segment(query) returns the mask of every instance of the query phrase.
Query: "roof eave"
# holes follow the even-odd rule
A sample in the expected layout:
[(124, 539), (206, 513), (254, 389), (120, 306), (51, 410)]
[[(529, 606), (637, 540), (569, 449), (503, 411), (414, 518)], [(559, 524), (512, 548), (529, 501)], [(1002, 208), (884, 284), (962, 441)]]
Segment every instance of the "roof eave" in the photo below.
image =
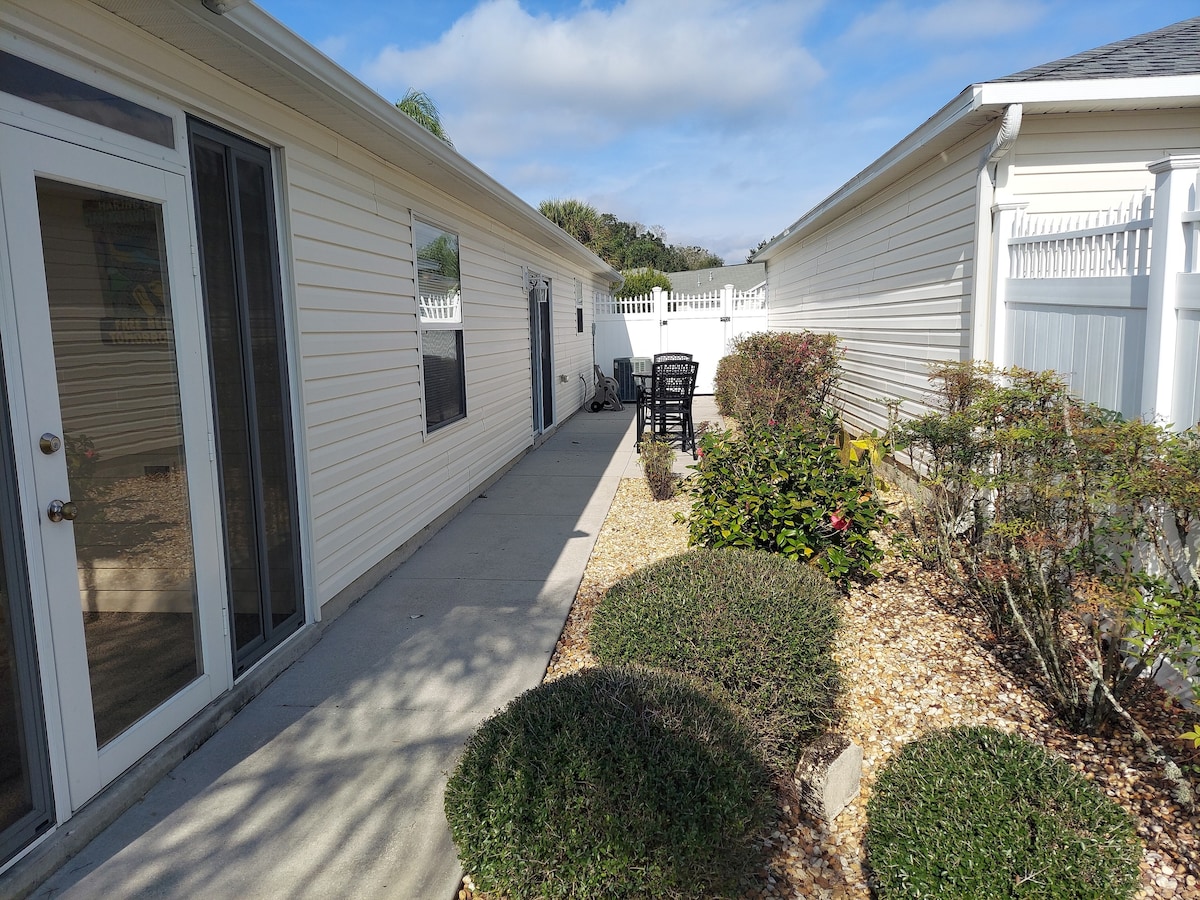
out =
[(1186, 108), (1200, 105), (1200, 75), (1076, 80), (1045, 80), (1022, 82), (990, 82), (971, 85), (915, 131), (773, 239), (751, 259), (763, 263), (857, 205), (881, 185), (892, 182), (962, 138), (962, 126), (969, 124), (976, 128), (1000, 116), (1008, 105), (1022, 103), (1026, 115), (1055, 112), (1086, 112), (1104, 110)]
[(1008, 105), (1021, 102), (1026, 113), (1062, 110), (1075, 111), (1184, 107), (1200, 104), (1200, 74), (1092, 79), (1070, 79), (990, 82), (980, 85), (981, 102), (985, 105)]

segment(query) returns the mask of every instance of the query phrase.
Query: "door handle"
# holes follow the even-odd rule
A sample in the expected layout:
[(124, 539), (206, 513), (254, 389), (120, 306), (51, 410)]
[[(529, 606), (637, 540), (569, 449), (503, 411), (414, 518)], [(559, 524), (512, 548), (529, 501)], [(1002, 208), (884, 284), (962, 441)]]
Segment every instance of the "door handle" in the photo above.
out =
[(49, 520), (56, 523), (64, 520), (71, 521), (75, 520), (78, 514), (78, 507), (74, 502), (55, 499), (50, 502), (46, 512)]

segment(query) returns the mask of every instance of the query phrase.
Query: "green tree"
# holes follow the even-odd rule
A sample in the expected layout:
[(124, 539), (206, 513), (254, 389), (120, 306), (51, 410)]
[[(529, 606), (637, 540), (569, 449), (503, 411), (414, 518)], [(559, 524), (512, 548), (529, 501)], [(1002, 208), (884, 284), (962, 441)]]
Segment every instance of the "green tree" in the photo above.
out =
[(584, 245), (595, 251), (595, 245), (602, 229), (599, 212), (593, 206), (575, 199), (553, 199), (543, 201), (539, 206), (539, 212)]
[(660, 226), (646, 227), (640, 223), (623, 221), (610, 213), (600, 213), (591, 205), (575, 199), (550, 199), (542, 202), (538, 208), (541, 213), (618, 270), (653, 268), (660, 272), (681, 271), (722, 266), (724, 262), (719, 256), (701, 247), (668, 245), (664, 228)]
[(684, 247), (671, 245), (670, 249), (678, 264), (672, 266), (668, 271), (689, 271), (708, 268), (720, 267), (724, 265), (724, 260), (714, 253), (699, 246), (690, 246)]
[(662, 272), (649, 267), (631, 271), (623, 272), (625, 279), (624, 283), (614, 296), (621, 297), (641, 296), (650, 293), (654, 287), (660, 287), (667, 291), (671, 290), (671, 280)]
[(754, 256), (770, 243), (774, 238), (761, 240), (757, 246), (748, 253), (746, 260), (747, 264), (754, 261)]
[(438, 109), (430, 97), (424, 92), (410, 87), (404, 97), (395, 104), (397, 108), (450, 147), (454, 146), (452, 141), (444, 129)]

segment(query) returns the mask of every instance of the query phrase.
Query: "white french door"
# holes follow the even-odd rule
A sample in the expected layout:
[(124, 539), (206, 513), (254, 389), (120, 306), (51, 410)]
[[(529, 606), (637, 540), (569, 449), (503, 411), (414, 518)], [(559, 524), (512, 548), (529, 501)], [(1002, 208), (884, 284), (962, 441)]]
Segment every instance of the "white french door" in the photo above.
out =
[(7, 238), (0, 257), (12, 290), (3, 290), (4, 351), (34, 609), (49, 627), (50, 658), (41, 658), (52, 756), (65, 762), (69, 807), (75, 810), (230, 685), (231, 678), (208, 421), (204, 351), (189, 228), (187, 182), (184, 175), (7, 126), (0, 126), (0, 204)]

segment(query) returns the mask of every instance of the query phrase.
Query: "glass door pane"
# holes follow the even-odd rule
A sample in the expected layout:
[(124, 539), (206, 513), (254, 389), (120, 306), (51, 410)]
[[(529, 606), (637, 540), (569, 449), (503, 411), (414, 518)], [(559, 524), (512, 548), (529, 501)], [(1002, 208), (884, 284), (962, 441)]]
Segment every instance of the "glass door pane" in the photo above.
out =
[(298, 511), (277, 240), (274, 225), (270, 151), (194, 119), (189, 123), (200, 243), (202, 278), (212, 371), (218, 458), (223, 504), (235, 674), (240, 674), (303, 624)]
[(38, 177), (36, 188), (70, 498), (78, 510), (73, 529), (97, 746), (106, 744), (201, 674), (196, 614), (196, 586), (171, 300), (164, 250), (162, 207), (156, 203)]

